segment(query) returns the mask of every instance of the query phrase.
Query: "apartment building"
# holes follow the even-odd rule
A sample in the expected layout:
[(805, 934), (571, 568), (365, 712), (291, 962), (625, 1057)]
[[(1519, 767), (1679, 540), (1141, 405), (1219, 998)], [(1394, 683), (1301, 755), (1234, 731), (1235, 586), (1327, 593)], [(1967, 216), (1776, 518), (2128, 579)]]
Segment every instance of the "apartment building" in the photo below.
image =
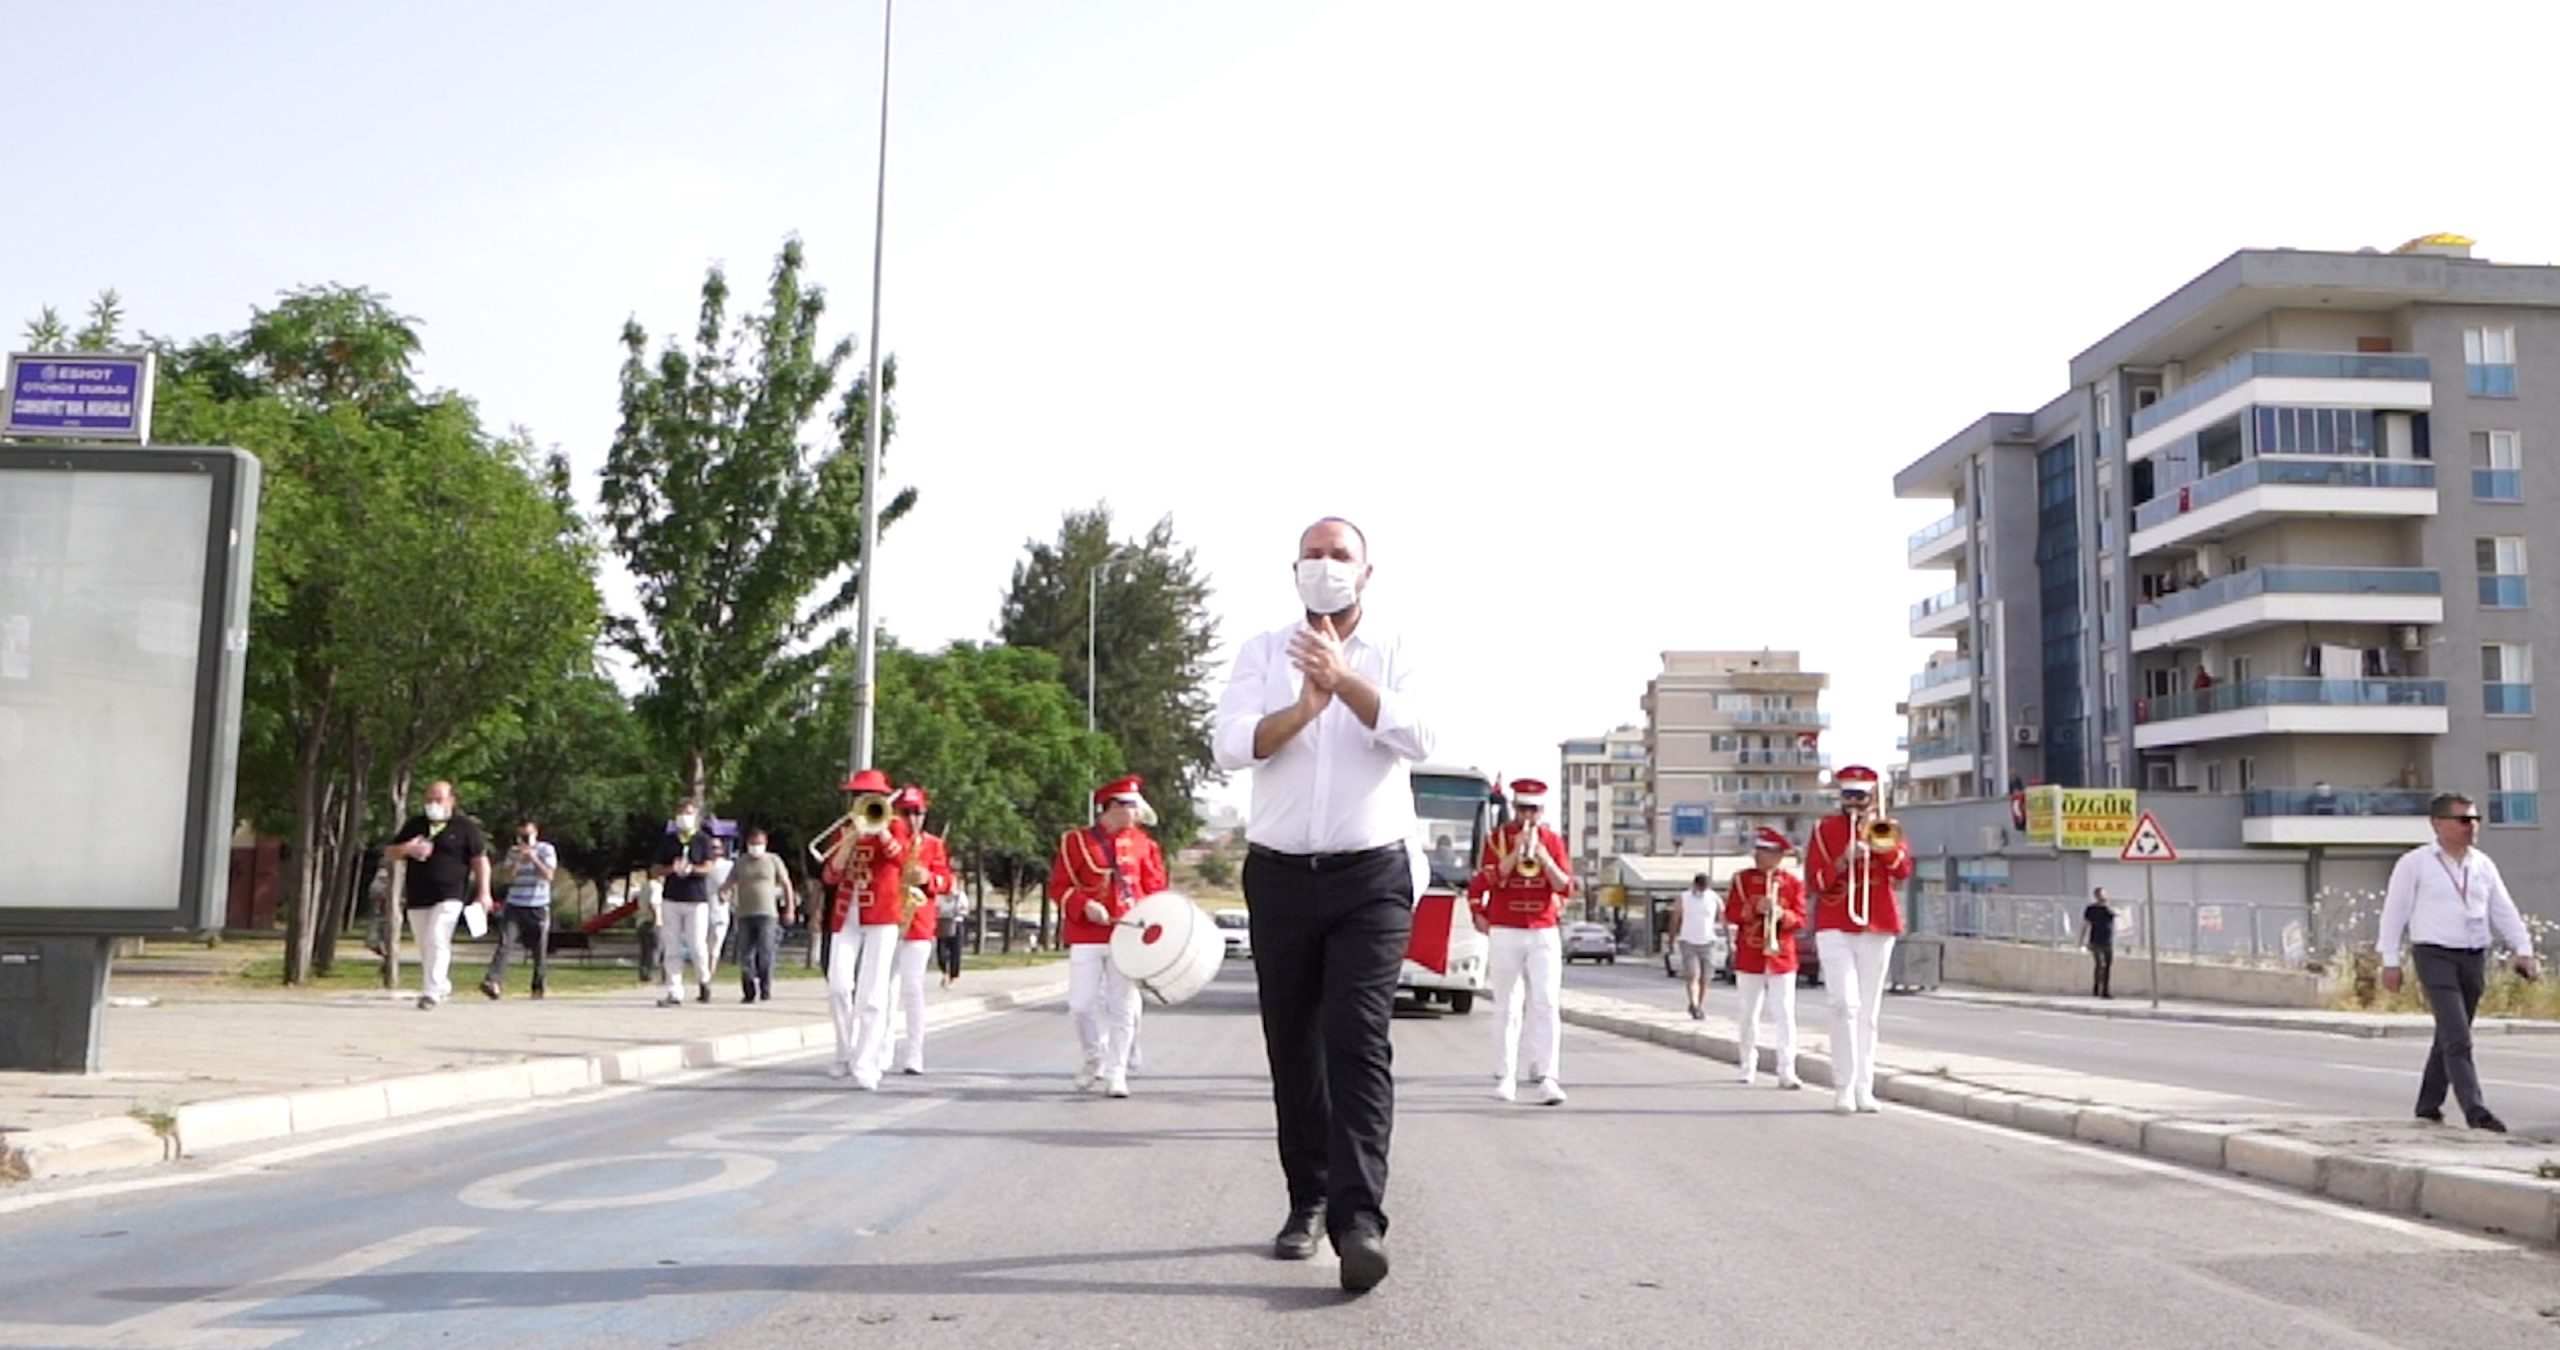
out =
[(2534, 606), (2533, 560), (2560, 561), (2560, 519), (2537, 515), (2560, 498), (2560, 479), (2537, 462), (2560, 447), (2560, 267), (2502, 265), (2471, 257), (2469, 240), (2432, 235), (2387, 254), (2249, 250), (2236, 253), (2070, 359), (2068, 390), (2033, 412), (1989, 414), (1896, 474), (1897, 496), (1949, 501), (1951, 512), (1909, 538), (1908, 564), (1950, 585), (1911, 607), (1911, 634), (1946, 641), (1911, 682), (1906, 796), (1918, 804), (1982, 799), (2034, 781), (2228, 796), (2245, 846), (2396, 846), (2426, 840), (2425, 802), (2439, 788), (2473, 794), (2487, 818), (2483, 842), (2513, 874), (2537, 875), (2560, 862), (2539, 824), (2538, 764), (2552, 737), (2540, 717), (2535, 661), (2560, 653), (2560, 605)]
[(1644, 698), (1645, 814), (1651, 855), (1747, 852), (1749, 836), (1763, 825), (1773, 825), (1798, 838), (1823, 809), (1821, 774), (1829, 761), (1818, 740), (1829, 719), (1818, 707), (1829, 676), (1802, 670), (1797, 651), (1756, 650), (1663, 652), (1663, 670), (1649, 682)]
[(1644, 800), (1646, 751), (1644, 729), (1630, 724), (1621, 726), (1601, 737), (1571, 739), (1560, 744), (1563, 766), (1557, 798), (1562, 813), (1550, 824), (1566, 837), (1578, 877), (1593, 878), (1605, 876), (1607, 864), (1618, 857), (1646, 854), (1651, 836)]

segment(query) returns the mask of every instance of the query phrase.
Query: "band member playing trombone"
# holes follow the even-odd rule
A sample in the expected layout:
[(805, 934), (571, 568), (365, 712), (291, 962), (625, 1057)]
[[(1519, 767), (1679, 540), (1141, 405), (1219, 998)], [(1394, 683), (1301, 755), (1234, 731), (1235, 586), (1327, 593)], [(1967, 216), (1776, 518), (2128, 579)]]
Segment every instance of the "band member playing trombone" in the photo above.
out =
[(1802, 881), (1779, 866), (1793, 845), (1780, 831), (1763, 826), (1753, 840), (1753, 869), (1737, 874), (1729, 885), (1724, 916), (1734, 933), (1733, 967), (1740, 997), (1739, 1030), (1739, 1081), (1746, 1086), (1756, 1082), (1759, 1019), (1764, 1002), (1771, 1004), (1777, 1035), (1775, 1070), (1778, 1087), (1791, 1090), (1802, 1087), (1795, 1070), (1797, 934), (1806, 920)]
[(1516, 1098), (1515, 1070), (1524, 1060), (1540, 1104), (1559, 1105), (1567, 1099), (1560, 1085), (1560, 995), (1563, 958), (1559, 923), (1563, 900), (1574, 891), (1563, 839), (1541, 824), (1547, 784), (1527, 777), (1510, 783), (1513, 817), (1488, 837), (1470, 897), (1478, 926), (1488, 933), (1490, 996), (1502, 1006), (1494, 1023), (1498, 1056), (1495, 1095), (1506, 1102)]
[(870, 1092), (879, 1086), (887, 1030), (890, 975), (901, 925), (906, 865), (913, 851), (908, 826), (894, 817), (889, 780), (879, 769), (863, 769), (846, 782), (843, 790), (852, 795), (852, 809), (811, 846), (824, 855), (821, 877), (830, 890), (829, 928), (834, 935), (827, 976), (837, 1053), (831, 1076), (852, 1077), (857, 1087)]
[[(905, 915), (893, 965), (890, 1004), (903, 1018), (903, 1030), (895, 1045), (895, 1067), (900, 1074), (922, 1074), (925, 1027), (924, 972), (932, 954), (942, 898), (956, 887), (944, 841), (922, 828), (930, 800), (922, 787), (910, 785), (897, 792), (891, 804), (914, 846), (902, 870), (902, 905)], [(890, 1053), (884, 1026), (882, 1050), (885, 1057)]]
[(1108, 947), (1116, 923), (1136, 901), (1166, 889), (1168, 883), (1162, 852), (1138, 822), (1153, 815), (1140, 793), (1141, 779), (1133, 774), (1102, 786), (1093, 796), (1100, 815), (1095, 825), (1062, 835), (1048, 888), (1061, 907), (1061, 935), (1069, 950), (1069, 1007), (1082, 1053), (1076, 1083), (1080, 1091), (1100, 1082), (1109, 1097), (1127, 1098), (1127, 1061), (1136, 1028), (1139, 993), (1111, 964)]
[(1913, 874), (1913, 860), (1896, 824), (1882, 813), (1876, 772), (1860, 765), (1841, 768), (1834, 780), (1841, 808), (1817, 823), (1805, 846), (1807, 882), (1816, 897), (1816, 946), (1834, 1012), (1831, 1054), (1837, 1113), (1878, 1111), (1873, 1089), (1875, 1053), (1885, 974), (1896, 936), (1903, 930), (1896, 887)]

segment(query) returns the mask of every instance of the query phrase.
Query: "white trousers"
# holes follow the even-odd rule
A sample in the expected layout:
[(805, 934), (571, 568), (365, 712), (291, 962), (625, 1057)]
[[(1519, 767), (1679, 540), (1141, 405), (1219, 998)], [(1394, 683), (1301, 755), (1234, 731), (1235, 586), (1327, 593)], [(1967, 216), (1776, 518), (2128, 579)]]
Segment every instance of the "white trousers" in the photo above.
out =
[(733, 923), (734, 907), (732, 903), (714, 898), (709, 904), (707, 959), (708, 968), (716, 969)]
[(1844, 1106), (1873, 1102), (1874, 1060), (1887, 966), (1896, 934), (1826, 930), (1816, 934), (1822, 976), (1835, 1014), (1831, 1050), (1836, 1100)]
[(895, 924), (850, 926), (835, 933), (826, 977), (835, 1033), (837, 1063), (848, 1066), (858, 1084), (867, 1087), (877, 1086), (884, 1060), (889, 1008), (889, 985), (899, 930)]
[(1515, 1064), (1526, 1063), (1520, 1078), (1560, 1078), (1560, 996), (1562, 969), (1561, 933), (1557, 927), (1519, 928), (1496, 925), (1489, 930), (1490, 951), (1488, 960), (1491, 994), (1503, 1011), (1495, 1021), (1498, 1078), (1513, 1078)]
[(709, 954), (709, 907), (706, 903), (666, 901), (661, 906), (661, 954), (667, 996), (682, 1000), (688, 993), (682, 977), (687, 960), (693, 963), (702, 984), (711, 980), (711, 958)]
[(1110, 962), (1107, 943), (1082, 943), (1070, 945), (1068, 1008), (1077, 1033), (1082, 1063), (1104, 1078), (1125, 1076), (1128, 1056), (1136, 1032), (1139, 992)]
[(1739, 1060), (1743, 1075), (1747, 1078), (1756, 1073), (1759, 1022), (1764, 1001), (1771, 1006), (1776, 1032), (1775, 1072), (1782, 1082), (1795, 1080), (1797, 1045), (1796, 1004), (1796, 974), (1755, 974), (1736, 972), (1739, 999)]
[(410, 908), (407, 912), (415, 931), (421, 968), (421, 994), (440, 1002), (451, 996), (450, 972), (454, 934), (463, 905), (462, 901), (443, 901), (431, 907)]
[(923, 1072), (926, 1001), (924, 979), (934, 943), (930, 940), (901, 939), (896, 946), (891, 967), (890, 1008), (903, 1016), (903, 1026), (895, 1044), (894, 1065), (885, 1023), (881, 1037), (879, 1071), (884, 1073), (892, 1068)]

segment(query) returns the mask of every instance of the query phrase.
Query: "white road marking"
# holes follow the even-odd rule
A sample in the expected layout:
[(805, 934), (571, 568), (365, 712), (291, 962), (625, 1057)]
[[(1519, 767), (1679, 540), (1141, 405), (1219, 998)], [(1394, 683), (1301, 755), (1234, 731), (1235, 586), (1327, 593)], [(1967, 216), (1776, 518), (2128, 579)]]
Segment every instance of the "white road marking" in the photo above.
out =
[[(2321, 1067), (2335, 1070), (2388, 1076), (2415, 1080), (2421, 1070), (2408, 1067), (2383, 1067), (2326, 1062)], [(2560, 1092), (2560, 1085), (2485, 1077), (2478, 1080), (2485, 1086), (2532, 1092)]]
[[(694, 1200), (727, 1191), (747, 1188), (771, 1177), (780, 1166), (773, 1158), (760, 1154), (707, 1155), (702, 1153), (653, 1152), (606, 1157), (573, 1159), (520, 1169), (480, 1180), (463, 1189), (457, 1198), (466, 1205), (483, 1209), (564, 1213), (590, 1211)], [(516, 1188), (531, 1181), (583, 1169), (605, 1167), (620, 1171), (632, 1163), (698, 1161), (707, 1159), (719, 1168), (708, 1178), (675, 1186), (628, 1194), (539, 1201), (516, 1195)]]
[(269, 1303), (299, 1297), (338, 1281), (397, 1263), (431, 1248), (464, 1241), (484, 1231), (476, 1228), (440, 1227), (422, 1229), (271, 1277), (263, 1278), (208, 1296), (148, 1311), (113, 1323), (95, 1326), (0, 1322), (0, 1344), (75, 1347), (157, 1347), (166, 1350), (259, 1350), (299, 1336), (303, 1327), (214, 1328), (206, 1323), (257, 1309)]
[(2510, 1252), (2522, 1250), (2517, 1245), (2482, 1236), (2444, 1230), (2404, 1218), (2375, 1212), (2341, 1202), (2274, 1189), (2269, 1184), (2210, 1173), (2073, 1140), (2066, 1140), (1915, 1108), (1908, 1108), (1894, 1113), (1909, 1118), (1989, 1134), (2008, 1141), (2038, 1145), (2069, 1153), (2079, 1158), (2176, 1179), (2229, 1194), (2329, 1219), (2345, 1219), (2448, 1250), (2479, 1252)]
[(2030, 1038), (2064, 1042), (2077, 1045), (2095, 1045), (2122, 1047), (2126, 1042), (2104, 1038), (2018, 1028), (2013, 1030), (2013, 1034)]

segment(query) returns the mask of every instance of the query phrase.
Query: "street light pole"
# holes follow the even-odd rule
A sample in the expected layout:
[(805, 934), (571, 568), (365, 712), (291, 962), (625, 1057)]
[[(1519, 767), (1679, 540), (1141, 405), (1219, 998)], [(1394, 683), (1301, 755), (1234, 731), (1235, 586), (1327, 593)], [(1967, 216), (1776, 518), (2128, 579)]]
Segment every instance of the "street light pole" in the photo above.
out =
[(874, 752), (876, 681), (876, 633), (873, 586), (878, 542), (878, 500), (886, 401), (881, 385), (880, 321), (889, 101), (890, 41), (894, 0), (884, 0), (879, 148), (875, 186), (875, 227), (868, 371), (869, 410), (866, 422), (857, 583), (857, 660), (854, 719), (848, 777), (872, 764)]

